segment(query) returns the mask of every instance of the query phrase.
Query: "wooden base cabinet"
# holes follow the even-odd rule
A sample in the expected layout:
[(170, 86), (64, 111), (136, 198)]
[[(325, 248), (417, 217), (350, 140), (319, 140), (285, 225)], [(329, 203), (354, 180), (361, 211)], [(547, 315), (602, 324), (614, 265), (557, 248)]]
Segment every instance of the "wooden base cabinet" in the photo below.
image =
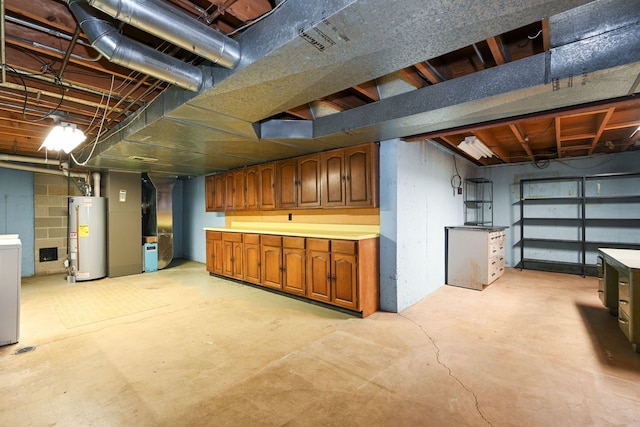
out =
[(207, 231), (207, 272), (238, 279), (361, 313), (364, 318), (379, 309), (379, 269), (378, 264), (379, 238), (356, 240), (326, 239), (257, 234)]
[(283, 283), (283, 290), (289, 293), (305, 296), (306, 292), (306, 267), (305, 262), (306, 258), (305, 247), (305, 238), (301, 237), (288, 237), (283, 237), (282, 259)]
[(329, 303), (352, 310), (358, 310), (359, 303), (358, 298), (357, 241), (317, 239), (308, 239), (309, 255), (307, 259), (307, 274), (309, 278), (307, 296), (312, 299)]
[(206, 231), (206, 267), (207, 271), (214, 274), (223, 275), (223, 256), (222, 233), (218, 231)]
[(257, 284), (261, 284), (261, 259), (260, 236), (259, 234), (243, 234), (243, 246), (244, 280), (251, 283)]
[(262, 275), (261, 284), (267, 287), (282, 290), (282, 236), (262, 235), (261, 253)]

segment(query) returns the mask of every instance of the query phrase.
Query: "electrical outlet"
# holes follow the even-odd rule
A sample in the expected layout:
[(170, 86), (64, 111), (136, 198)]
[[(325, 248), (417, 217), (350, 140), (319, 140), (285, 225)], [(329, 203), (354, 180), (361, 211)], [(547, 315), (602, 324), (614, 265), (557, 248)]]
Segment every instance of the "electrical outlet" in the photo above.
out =
[(292, 221), (292, 213), (289, 213), (288, 216), (288, 220), (291, 221)]

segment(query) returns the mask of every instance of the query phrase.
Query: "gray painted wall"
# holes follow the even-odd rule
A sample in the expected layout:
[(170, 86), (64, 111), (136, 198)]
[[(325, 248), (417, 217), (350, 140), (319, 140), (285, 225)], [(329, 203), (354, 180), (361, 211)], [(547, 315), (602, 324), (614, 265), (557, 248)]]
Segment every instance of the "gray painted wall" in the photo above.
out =
[[(506, 231), (505, 264), (513, 267), (520, 261), (519, 245), (520, 229), (517, 223), (520, 219), (519, 196), (519, 179), (568, 176), (579, 176), (606, 173), (640, 172), (640, 151), (619, 154), (601, 155), (589, 158), (581, 158), (562, 160), (551, 160), (546, 168), (540, 168), (532, 163), (513, 165), (503, 165), (480, 168), (480, 173), (485, 177), (493, 181), (494, 189), (494, 224), (510, 226)], [(608, 228), (608, 239), (619, 238), (623, 241), (629, 241), (629, 236), (625, 235), (626, 231), (617, 231), (613, 228)], [(559, 226), (556, 230), (558, 237), (567, 236), (567, 233), (575, 232), (575, 227), (572, 231)], [(635, 216), (640, 218), (640, 211), (626, 215), (630, 217)], [(555, 188), (548, 191), (566, 191), (561, 188)], [(558, 216), (563, 215), (558, 211)]]
[(32, 172), (0, 168), (0, 234), (19, 234), (22, 244), (22, 256), (21, 275), (25, 277), (35, 275), (34, 225), (34, 185)]
[(406, 143), (395, 140), (381, 142), (381, 174), (380, 178), (381, 222), (381, 309), (394, 312), (406, 309), (437, 289), (444, 284), (444, 226), (463, 224), (463, 197), (455, 192), (451, 181), (457, 170), (462, 179), (477, 177), (478, 169), (475, 165), (432, 142)]
[(224, 213), (209, 213), (205, 211), (205, 192), (204, 175), (188, 180), (181, 181), (182, 197), (182, 234), (181, 238), (182, 244), (182, 257), (204, 263), (206, 260), (206, 244), (204, 227), (223, 227), (225, 224), (225, 218)]

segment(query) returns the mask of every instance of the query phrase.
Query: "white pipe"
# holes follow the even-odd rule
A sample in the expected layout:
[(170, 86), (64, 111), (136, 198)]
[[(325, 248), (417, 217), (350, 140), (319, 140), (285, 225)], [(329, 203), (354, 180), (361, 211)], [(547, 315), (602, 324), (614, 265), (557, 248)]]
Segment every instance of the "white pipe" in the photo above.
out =
[(54, 165), (58, 165), (61, 163), (57, 160), (53, 159), (49, 159), (34, 157), (21, 156), (17, 155), (5, 154), (0, 153), (0, 161), (6, 161), (28, 163), (47, 164)]
[(94, 196), (96, 197), (100, 197), (100, 186), (101, 176), (99, 172), (95, 172), (92, 174), (93, 180), (93, 188)]
[(62, 171), (57, 169), (50, 169), (38, 167), (4, 162), (5, 161), (0, 161), (0, 167), (19, 170), (34, 172), (60, 175), (64, 175)]

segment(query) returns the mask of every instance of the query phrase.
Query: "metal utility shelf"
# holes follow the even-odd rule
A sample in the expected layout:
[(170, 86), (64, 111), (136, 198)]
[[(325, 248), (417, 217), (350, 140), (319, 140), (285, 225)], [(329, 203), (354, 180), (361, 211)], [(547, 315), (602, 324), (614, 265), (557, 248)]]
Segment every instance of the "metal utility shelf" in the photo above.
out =
[[(640, 212), (640, 172), (632, 173), (526, 179), (520, 180), (520, 221), (520, 260), (519, 267), (584, 275), (597, 273), (595, 262), (587, 262), (587, 255), (596, 256), (598, 247), (625, 248), (640, 248), (640, 243), (633, 243), (628, 240), (640, 242), (640, 238), (633, 237), (638, 233), (640, 218), (629, 218), (630, 212)], [(577, 259), (576, 263), (565, 258)], [(610, 240), (606, 238), (618, 235)], [(633, 205), (638, 204), (637, 210)], [(621, 242), (623, 235), (625, 241)]]

